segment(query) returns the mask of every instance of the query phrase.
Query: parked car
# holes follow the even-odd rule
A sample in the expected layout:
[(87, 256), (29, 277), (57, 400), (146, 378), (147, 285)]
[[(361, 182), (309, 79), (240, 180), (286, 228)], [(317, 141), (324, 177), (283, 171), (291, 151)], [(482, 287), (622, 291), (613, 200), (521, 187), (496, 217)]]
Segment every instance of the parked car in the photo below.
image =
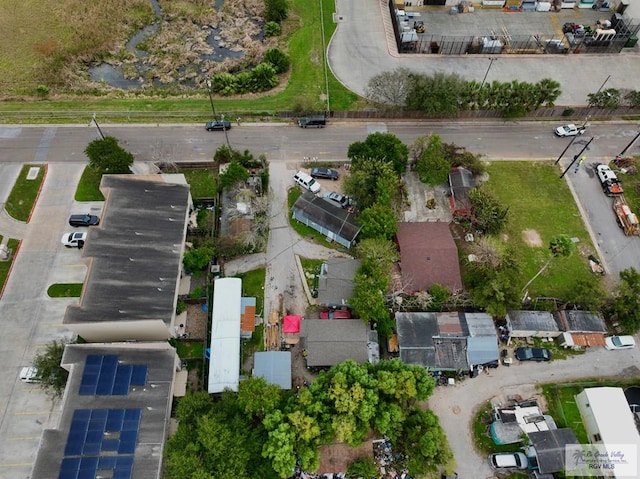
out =
[(528, 469), (528, 460), (524, 453), (520, 452), (512, 452), (510, 453), (497, 453), (489, 455), (489, 462), (491, 467), (495, 469)]
[(338, 319), (351, 319), (351, 312), (347, 309), (325, 309), (320, 312), (320, 319), (331, 319), (329, 320)]
[(312, 168), (310, 173), (311, 177), (318, 179), (330, 179), (335, 181), (339, 179), (339, 173), (335, 169), (323, 167), (318, 167), (316, 168)]
[(73, 232), (71, 233), (65, 233), (61, 239), (61, 243), (66, 247), (70, 248), (74, 247), (81, 248), (83, 247), (86, 240), (87, 232)]
[(27, 383), (35, 383), (41, 381), (39, 376), (38, 371), (35, 367), (23, 367), (20, 372), (20, 380)]
[(545, 348), (525, 347), (521, 347), (515, 349), (515, 356), (518, 360), (525, 361), (549, 361), (551, 358), (551, 354), (549, 350)]
[(579, 127), (574, 124), (568, 124), (555, 128), (554, 133), (559, 137), (563, 137), (578, 136), (583, 134), (586, 129), (585, 127)]
[(322, 186), (317, 182), (310, 176), (302, 171), (298, 171), (293, 177), (294, 181), (299, 185), (315, 194), (319, 192)]
[(99, 217), (94, 215), (86, 214), (75, 214), (70, 216), (69, 221), (68, 220), (70, 226), (75, 227), (94, 226), (99, 225), (100, 221)]
[(605, 347), (607, 350), (630, 349), (635, 348), (635, 341), (633, 336), (628, 335), (626, 336), (612, 336), (605, 338)]
[(335, 206), (342, 208), (346, 208), (350, 205), (350, 201), (348, 197), (336, 192), (326, 192), (323, 197), (327, 201)]
[(217, 131), (230, 130), (231, 128), (231, 123), (228, 121), (215, 120), (206, 123), (205, 127), (207, 131)]
[(298, 120), (298, 125), (302, 128), (315, 127), (319, 128), (323, 128), (326, 124), (326, 118), (323, 116), (310, 116), (308, 117), (303, 117)]

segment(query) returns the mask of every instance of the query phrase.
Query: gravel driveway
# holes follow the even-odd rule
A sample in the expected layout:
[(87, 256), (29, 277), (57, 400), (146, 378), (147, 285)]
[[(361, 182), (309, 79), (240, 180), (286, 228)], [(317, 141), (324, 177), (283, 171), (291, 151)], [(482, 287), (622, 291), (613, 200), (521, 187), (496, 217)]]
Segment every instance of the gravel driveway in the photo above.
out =
[(539, 363), (517, 363), (509, 367), (502, 366), (496, 369), (491, 369), (489, 374), (482, 374), (473, 379), (468, 379), (454, 386), (438, 387), (428, 402), (428, 406), (437, 414), (446, 433), (457, 463), (457, 471), (460, 479), (471, 479), (494, 478), (493, 474), (487, 463), (486, 457), (475, 452), (471, 427), (475, 411), (488, 400), (520, 384), (526, 389), (549, 382), (566, 382), (578, 379), (600, 377), (639, 377), (640, 354), (637, 349), (620, 351), (608, 351), (601, 347), (568, 359), (543, 364)]

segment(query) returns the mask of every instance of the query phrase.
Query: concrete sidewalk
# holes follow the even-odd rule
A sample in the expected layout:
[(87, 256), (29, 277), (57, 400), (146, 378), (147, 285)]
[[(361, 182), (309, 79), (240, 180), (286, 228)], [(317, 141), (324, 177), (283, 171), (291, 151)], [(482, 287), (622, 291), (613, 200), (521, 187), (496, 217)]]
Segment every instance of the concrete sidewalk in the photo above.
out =
[[(337, 28), (328, 48), (328, 60), (331, 70), (344, 86), (362, 96), (370, 78), (385, 71), (391, 71), (398, 67), (404, 67), (416, 72), (432, 75), (437, 72), (455, 73), (468, 80), (482, 81), (489, 68), (489, 55), (448, 56), (425, 54), (398, 54), (391, 29), (391, 21), (386, 2), (337, 0)], [(497, 55), (498, 59), (492, 65), (488, 81), (498, 80), (504, 82), (515, 80), (535, 83), (545, 78), (554, 79), (561, 84), (562, 93), (556, 104), (567, 106), (578, 106), (587, 104), (587, 95), (597, 91), (608, 76), (606, 88), (633, 89), (637, 87), (631, 79), (637, 78), (640, 73), (640, 57), (636, 46), (632, 53), (609, 55), (586, 54), (548, 55)], [(519, 21), (523, 18), (542, 18), (535, 15), (555, 15), (551, 13), (506, 13)], [(460, 15), (466, 19), (475, 17), (479, 22), (483, 19), (476, 13)], [(603, 19), (610, 17), (612, 13), (602, 12)]]

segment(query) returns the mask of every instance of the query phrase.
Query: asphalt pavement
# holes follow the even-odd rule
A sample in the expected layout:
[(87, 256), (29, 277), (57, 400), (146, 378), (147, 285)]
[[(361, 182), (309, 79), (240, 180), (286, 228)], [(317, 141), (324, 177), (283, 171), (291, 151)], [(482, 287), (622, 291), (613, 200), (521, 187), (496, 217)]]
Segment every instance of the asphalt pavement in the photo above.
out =
[[(556, 105), (571, 106), (587, 104), (587, 94), (597, 92), (609, 75), (606, 88), (633, 89), (637, 86), (630, 80), (640, 75), (639, 51), (637, 46), (622, 54), (576, 54), (558, 55), (528, 54), (472, 55), (450, 56), (427, 54), (399, 54), (393, 38), (391, 19), (386, 1), (364, 1), (336, 0), (336, 13), (337, 29), (330, 42), (328, 50), (328, 60), (332, 73), (346, 87), (362, 96), (370, 78), (381, 73), (404, 67), (416, 72), (431, 75), (437, 72), (455, 73), (467, 80), (482, 81), (487, 74), (487, 81), (509, 82), (513, 80), (534, 83), (545, 78), (554, 79), (561, 84), (562, 95), (556, 100)], [(428, 32), (439, 24), (446, 25), (451, 34), (468, 34), (470, 23), (483, 35), (495, 28), (497, 16), (507, 15), (504, 21), (507, 26), (512, 22), (521, 22), (523, 18), (536, 22), (548, 17), (551, 28), (555, 30), (566, 19), (578, 23), (586, 18), (587, 13), (578, 9), (574, 11), (564, 11), (559, 14), (551, 12), (527, 12), (503, 13), (498, 10), (483, 10), (478, 8), (475, 12), (456, 15), (454, 19), (447, 18), (448, 7), (439, 11), (431, 9), (421, 15)], [(611, 12), (603, 12), (597, 17), (610, 18)], [(517, 26), (508, 30), (515, 34)], [(560, 14), (564, 20), (553, 19)], [(498, 60), (489, 62), (494, 56)], [(589, 10), (589, 20), (593, 21)]]

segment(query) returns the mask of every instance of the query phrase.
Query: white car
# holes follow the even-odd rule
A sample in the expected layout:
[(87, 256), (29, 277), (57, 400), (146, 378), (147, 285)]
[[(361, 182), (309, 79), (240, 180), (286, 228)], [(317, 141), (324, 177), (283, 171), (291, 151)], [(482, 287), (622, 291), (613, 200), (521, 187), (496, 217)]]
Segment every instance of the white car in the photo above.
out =
[(70, 233), (66, 233), (61, 237), (61, 242), (65, 247), (72, 248), (72, 247), (81, 248), (83, 247), (86, 240), (87, 234), (86, 232), (74, 232)]
[(563, 137), (578, 136), (583, 134), (586, 129), (585, 127), (579, 127), (574, 124), (568, 124), (555, 128), (554, 133), (559, 137)]
[(35, 383), (40, 381), (38, 374), (38, 370), (34, 367), (23, 367), (20, 372), (20, 378), (23, 382), (30, 383)]
[(528, 460), (524, 453), (520, 452), (513, 452), (509, 453), (497, 453), (489, 455), (489, 460), (490, 466), (494, 469), (518, 469), (520, 470), (528, 468)]
[(607, 350), (630, 349), (635, 348), (635, 341), (633, 336), (628, 335), (626, 336), (612, 336), (605, 338), (605, 347)]

